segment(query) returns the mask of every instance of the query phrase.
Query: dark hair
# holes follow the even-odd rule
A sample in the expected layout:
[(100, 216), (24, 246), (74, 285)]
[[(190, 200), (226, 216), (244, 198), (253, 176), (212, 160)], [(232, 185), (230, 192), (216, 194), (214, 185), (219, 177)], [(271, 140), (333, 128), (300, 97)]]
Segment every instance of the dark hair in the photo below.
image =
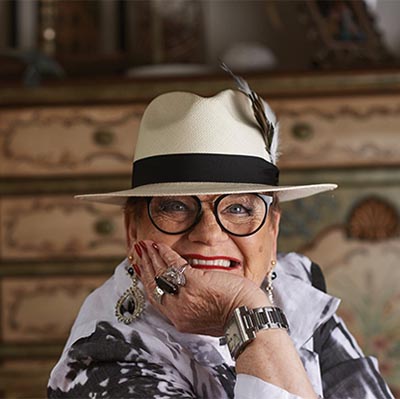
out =
[(141, 212), (138, 212), (138, 206), (139, 204), (143, 204), (147, 201), (147, 197), (128, 197), (128, 198), (124, 206), (123, 205), (123, 210), (126, 218), (127, 217), (132, 215), (135, 217), (135, 221), (137, 222), (139, 218), (140, 215), (141, 217)]
[(280, 214), (281, 210), (279, 198), (277, 194), (276, 193), (272, 193), (270, 194), (273, 198), (273, 200), (270, 206), (270, 207), (269, 211), (271, 216), (271, 220), (275, 221), (276, 216)]

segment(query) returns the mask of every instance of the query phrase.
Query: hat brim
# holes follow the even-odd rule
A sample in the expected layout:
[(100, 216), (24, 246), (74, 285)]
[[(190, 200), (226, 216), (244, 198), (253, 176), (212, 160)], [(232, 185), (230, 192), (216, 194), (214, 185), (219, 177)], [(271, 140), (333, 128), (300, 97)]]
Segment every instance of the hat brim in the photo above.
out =
[(337, 188), (337, 184), (318, 184), (294, 186), (275, 186), (254, 184), (221, 183), (201, 182), (186, 182), (184, 183), (159, 183), (140, 186), (132, 189), (106, 193), (79, 195), (75, 196), (75, 198), (87, 201), (118, 205), (124, 205), (129, 197), (146, 197), (174, 195), (211, 195), (224, 194), (247, 193), (264, 193), (269, 192), (277, 193), (280, 201), (283, 202), (307, 197), (327, 191), (333, 190)]

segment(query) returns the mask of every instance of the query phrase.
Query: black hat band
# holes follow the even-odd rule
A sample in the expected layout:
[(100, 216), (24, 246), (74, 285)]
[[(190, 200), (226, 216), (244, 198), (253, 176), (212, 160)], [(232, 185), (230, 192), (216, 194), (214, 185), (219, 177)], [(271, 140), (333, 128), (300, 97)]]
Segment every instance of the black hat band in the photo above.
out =
[(134, 161), (132, 177), (132, 188), (150, 184), (164, 183), (199, 182), (238, 183), (247, 184), (259, 184), (277, 186), (279, 179), (279, 169), (271, 163), (258, 157), (242, 155), (212, 154), (172, 154), (149, 157)]

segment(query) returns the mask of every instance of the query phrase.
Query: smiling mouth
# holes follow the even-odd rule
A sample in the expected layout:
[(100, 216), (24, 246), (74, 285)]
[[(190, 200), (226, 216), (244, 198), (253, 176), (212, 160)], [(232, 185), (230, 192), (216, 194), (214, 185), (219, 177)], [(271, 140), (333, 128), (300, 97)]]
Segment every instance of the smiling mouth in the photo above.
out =
[(199, 269), (214, 269), (225, 270), (237, 268), (242, 264), (239, 259), (224, 256), (220, 256), (208, 257), (202, 255), (194, 254), (188, 254), (183, 256), (190, 265), (191, 267)]

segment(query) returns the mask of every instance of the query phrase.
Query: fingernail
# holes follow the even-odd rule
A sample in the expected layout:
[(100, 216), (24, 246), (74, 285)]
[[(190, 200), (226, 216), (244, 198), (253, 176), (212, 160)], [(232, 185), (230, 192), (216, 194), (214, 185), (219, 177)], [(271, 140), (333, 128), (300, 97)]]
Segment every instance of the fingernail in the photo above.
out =
[(157, 250), (159, 249), (158, 245), (156, 243), (152, 243), (153, 248)]
[(134, 247), (140, 259), (141, 257), (142, 259), (142, 252), (139, 245), (137, 244), (135, 244)]
[(138, 243), (143, 250), (147, 253), (147, 250), (146, 245), (143, 241), (139, 241), (139, 243)]
[(136, 264), (132, 264), (133, 267), (136, 273), (140, 278), (141, 276), (141, 272), (138, 265)]

